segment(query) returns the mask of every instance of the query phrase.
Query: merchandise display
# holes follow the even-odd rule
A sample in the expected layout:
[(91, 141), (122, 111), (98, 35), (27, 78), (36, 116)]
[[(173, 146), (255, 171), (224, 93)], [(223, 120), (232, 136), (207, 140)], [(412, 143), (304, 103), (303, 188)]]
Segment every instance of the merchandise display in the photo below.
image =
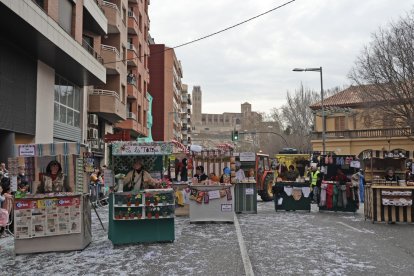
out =
[(285, 182), (276, 182), (273, 189), (275, 208), (276, 211), (281, 210), (291, 211), (300, 210), (305, 210), (310, 212), (311, 208), (311, 204), (310, 191), (309, 183), (283, 181)]
[(356, 212), (359, 208), (359, 202), (358, 187), (354, 187), (351, 182), (325, 181), (323, 181), (319, 190), (319, 210), (335, 211), (348, 212)]

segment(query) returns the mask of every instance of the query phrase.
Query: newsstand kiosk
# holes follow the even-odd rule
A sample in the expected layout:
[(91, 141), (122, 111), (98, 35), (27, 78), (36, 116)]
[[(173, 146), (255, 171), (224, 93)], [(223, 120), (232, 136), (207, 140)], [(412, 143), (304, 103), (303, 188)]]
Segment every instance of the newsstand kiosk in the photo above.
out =
[[(17, 183), (18, 167), (25, 169), (26, 180), (29, 184), (31, 193), (16, 193), (14, 200), (14, 230), (15, 254), (35, 253), (55, 251), (83, 250), (91, 241), (91, 211), (88, 192), (88, 180), (84, 171), (84, 153), (87, 153), (87, 148), (78, 143), (54, 143), (52, 144), (28, 144), (15, 146), (15, 155), (8, 160), (12, 190), (16, 190)], [(72, 192), (66, 192), (43, 194), (35, 194), (37, 187), (40, 183), (40, 179), (48, 164), (51, 160), (56, 160), (61, 164), (66, 181)]]

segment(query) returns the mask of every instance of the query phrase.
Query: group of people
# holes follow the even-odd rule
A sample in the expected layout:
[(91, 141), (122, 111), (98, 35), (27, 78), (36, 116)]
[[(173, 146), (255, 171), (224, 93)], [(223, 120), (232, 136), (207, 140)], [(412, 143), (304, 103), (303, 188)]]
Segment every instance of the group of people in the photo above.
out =
[[(193, 183), (196, 183), (205, 184), (209, 181), (211, 183), (231, 183), (231, 170), (228, 166), (223, 168), (223, 172), (220, 177), (218, 176), (213, 172), (212, 172), (207, 175), (204, 170), (204, 167), (200, 165), (196, 167), (196, 173), (193, 178)], [(240, 162), (236, 162), (236, 172), (235, 177), (237, 181), (241, 182), (245, 180), (246, 178), (244, 170), (241, 168), (241, 164)]]

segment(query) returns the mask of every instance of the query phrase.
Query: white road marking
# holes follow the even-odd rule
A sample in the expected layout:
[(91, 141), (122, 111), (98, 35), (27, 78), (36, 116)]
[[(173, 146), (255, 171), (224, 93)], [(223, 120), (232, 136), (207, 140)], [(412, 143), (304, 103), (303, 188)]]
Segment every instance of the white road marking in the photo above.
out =
[(234, 223), (238, 240), (239, 245), (243, 262), (244, 266), (244, 271), (245, 269), (246, 276), (254, 276), (254, 274), (250, 260), (247, 251), (242, 234), (238, 219), (237, 218), (236, 214), (234, 214)]
[(337, 223), (349, 228), (355, 231), (362, 233), (368, 233), (372, 234), (375, 232), (365, 229), (359, 229), (351, 226), (345, 223), (341, 222), (337, 222)]

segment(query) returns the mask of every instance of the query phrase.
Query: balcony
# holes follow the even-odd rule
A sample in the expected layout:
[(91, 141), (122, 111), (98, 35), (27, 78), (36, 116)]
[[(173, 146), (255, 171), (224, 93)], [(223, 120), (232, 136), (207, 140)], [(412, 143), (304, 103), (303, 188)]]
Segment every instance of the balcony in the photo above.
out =
[(128, 11), (128, 34), (137, 35), (139, 34), (139, 29), (138, 20), (136, 16), (132, 11)]
[(83, 5), (86, 11), (85, 13), (84, 11), (84, 27), (85, 27), (92, 31), (101, 35), (103, 35), (107, 34), (108, 26), (108, 21), (104, 13), (104, 11), (102, 7), (104, 1), (100, 0), (90, 0), (88, 1), (83, 1)]
[(137, 99), (138, 97), (138, 89), (137, 89), (135, 76), (132, 76), (128, 75), (127, 78), (127, 97), (130, 99)]
[(101, 47), (101, 54), (107, 70), (107, 74), (121, 74), (121, 62), (116, 62), (121, 60), (120, 54), (117, 48), (112, 46), (102, 44)]
[(103, 64), (103, 58), (96, 52), (92, 46), (88, 44), (88, 43), (84, 38), (82, 41), (82, 45), (84, 48), (85, 49), (97, 60), (102, 64)]
[(144, 133), (143, 127), (137, 122), (136, 118), (136, 114), (132, 113), (133, 112), (128, 112), (127, 117), (131, 116), (135, 118), (129, 118), (121, 122), (116, 124), (116, 128), (118, 128), (126, 130), (130, 130), (132, 136), (146, 135)]
[(126, 108), (124, 103), (122, 103), (119, 96), (117, 92), (113, 91), (98, 89), (94, 89), (89, 91), (89, 107), (88, 111), (91, 113), (95, 113), (106, 120), (112, 123), (116, 123), (117, 121), (124, 120), (126, 116), (125, 111)]
[(103, 6), (104, 12), (108, 21), (108, 33), (111, 34), (116, 33), (120, 33), (122, 29), (123, 22), (121, 13), (117, 5), (113, 3), (105, 1), (103, 1), (102, 8)]
[(131, 43), (128, 42), (127, 47), (127, 64), (128, 66), (137, 67), (138, 65), (138, 59), (137, 52), (135, 46)]
[[(334, 131), (327, 131), (324, 136), (328, 139), (347, 139), (370, 138), (379, 138), (402, 137), (406, 137), (412, 135), (410, 128), (386, 128), (382, 129), (374, 129), (356, 130)], [(312, 140), (317, 140), (322, 139), (322, 132), (314, 132), (312, 136)]]
[(131, 112), (127, 112), (127, 119), (130, 119), (137, 120), (137, 115), (135, 113)]

